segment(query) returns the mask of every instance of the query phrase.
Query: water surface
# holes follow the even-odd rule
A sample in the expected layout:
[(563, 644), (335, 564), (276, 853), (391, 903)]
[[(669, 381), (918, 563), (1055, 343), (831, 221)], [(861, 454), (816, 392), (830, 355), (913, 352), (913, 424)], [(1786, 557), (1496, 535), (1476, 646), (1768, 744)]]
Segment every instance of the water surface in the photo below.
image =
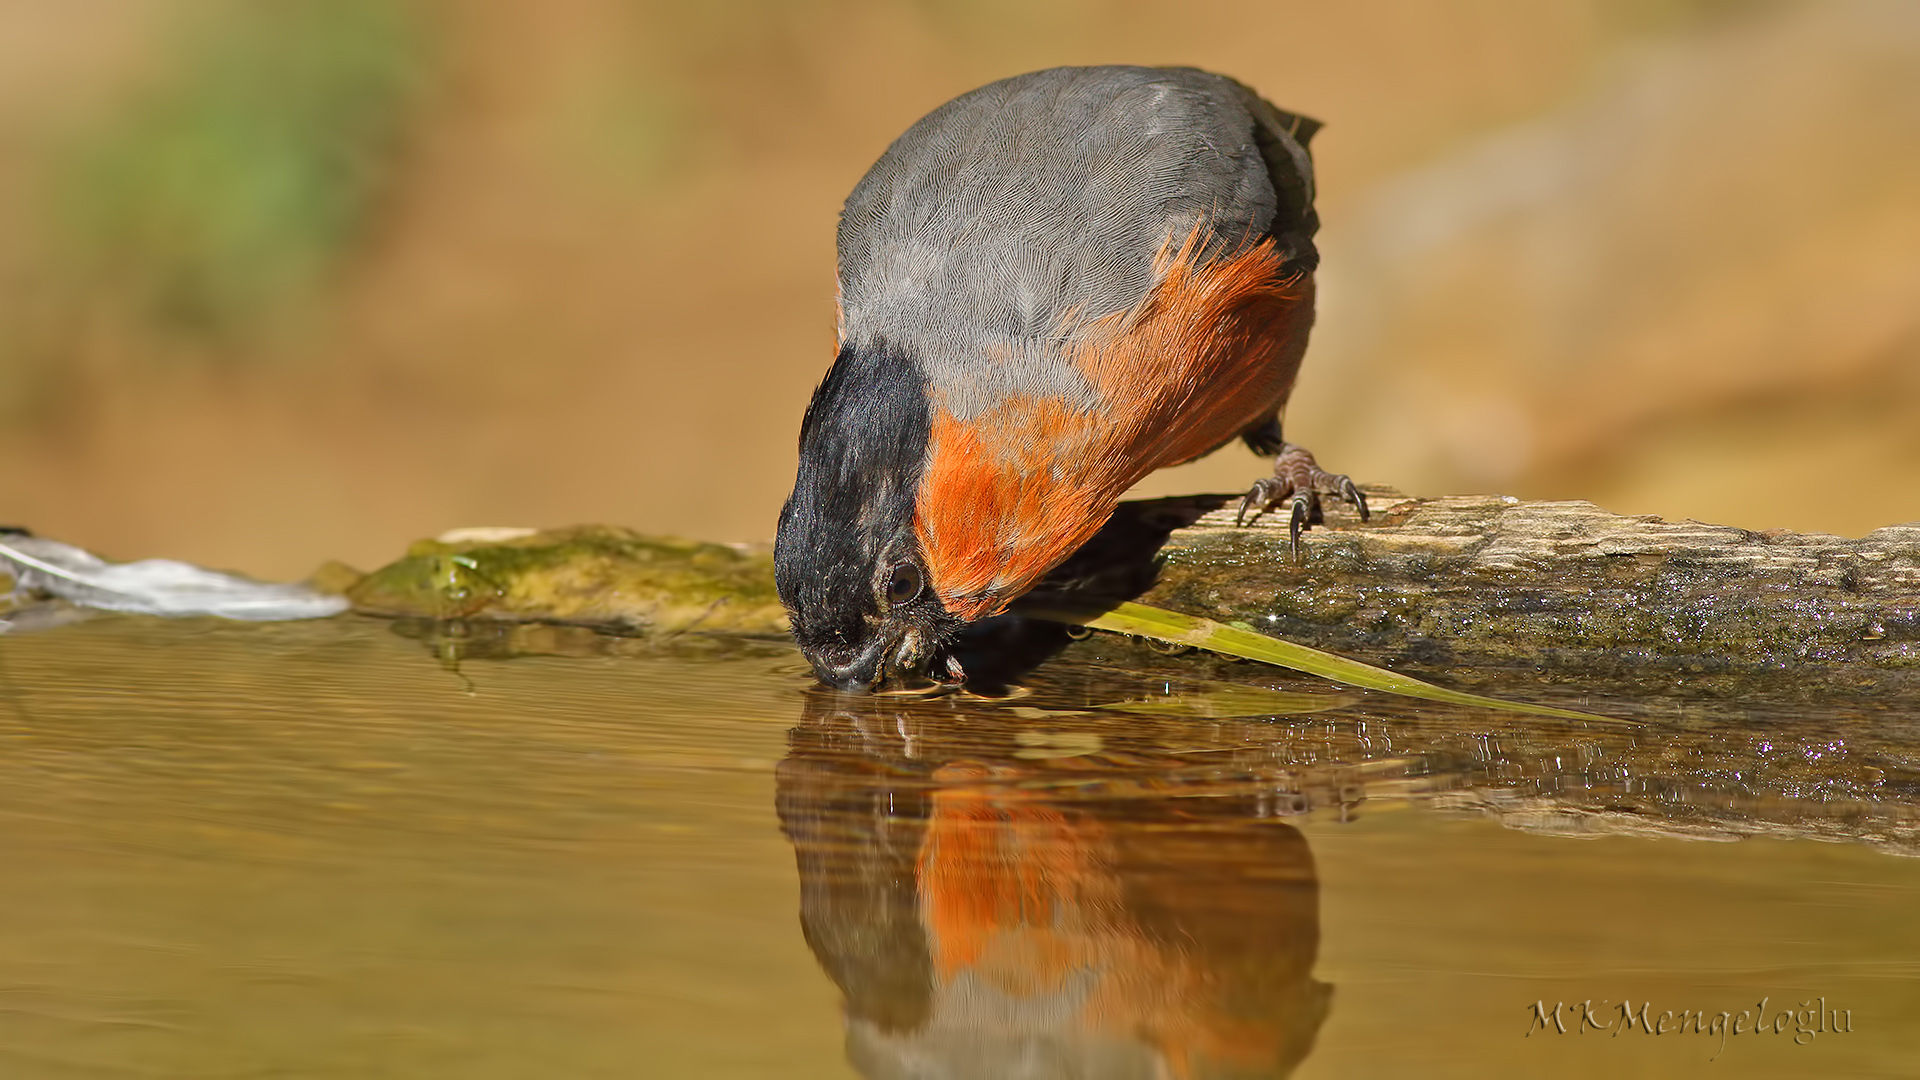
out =
[[(1605, 730), (1400, 702), (1261, 676), (1268, 698), (1078, 663), (1043, 668), (1017, 699), (857, 699), (810, 690), (797, 656), (773, 646), (668, 650), (541, 630), (509, 642), (416, 640), (370, 619), (262, 626), (107, 618), (0, 640), (0, 1074), (9, 1077), (839, 1077), (1545, 1075), (1911, 1076), (1920, 1056), (1920, 733), (1910, 710), (1616, 707), (1660, 722)], [(1822, 996), (1833, 1031), (1729, 1036), (1674, 1032), (1682, 1010), (1766, 1017)], [(1578, 1002), (1607, 1023), (1623, 1000), (1676, 1014), (1665, 1035), (1580, 1031)]]

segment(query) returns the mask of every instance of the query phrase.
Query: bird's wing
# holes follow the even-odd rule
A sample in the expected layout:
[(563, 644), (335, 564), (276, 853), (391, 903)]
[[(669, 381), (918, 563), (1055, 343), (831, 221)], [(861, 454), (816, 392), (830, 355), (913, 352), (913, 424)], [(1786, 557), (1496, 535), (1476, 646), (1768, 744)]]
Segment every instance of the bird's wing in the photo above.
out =
[(1205, 255), (1224, 255), (1281, 231), (1299, 238), (1303, 214), (1311, 214), (1311, 180), (1303, 140), (1312, 122), (1278, 111), (1230, 79), (1191, 69), (1101, 67), (1052, 69), (994, 83), (937, 108), (898, 139), (849, 196), (839, 228), (842, 325), (850, 346), (886, 345), (915, 358), (960, 416), (1020, 393), (1084, 402), (1091, 390), (1051, 347), (1080, 326), (1135, 307), (1153, 284), (1156, 254), (1198, 232)]

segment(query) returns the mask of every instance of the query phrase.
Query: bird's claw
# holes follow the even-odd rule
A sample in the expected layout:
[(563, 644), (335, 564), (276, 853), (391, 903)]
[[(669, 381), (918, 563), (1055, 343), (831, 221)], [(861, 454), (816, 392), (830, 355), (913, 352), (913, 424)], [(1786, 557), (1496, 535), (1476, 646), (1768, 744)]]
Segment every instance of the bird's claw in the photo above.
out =
[(1256, 481), (1242, 500), (1236, 514), (1236, 527), (1254, 521), (1285, 502), (1289, 503), (1289, 532), (1292, 556), (1296, 562), (1300, 559), (1300, 533), (1323, 520), (1322, 494), (1331, 495), (1354, 507), (1362, 521), (1370, 520), (1370, 512), (1365, 496), (1348, 476), (1328, 473), (1319, 467), (1310, 452), (1294, 444), (1286, 444), (1275, 461), (1274, 474)]
[(1301, 533), (1319, 513), (1318, 499), (1308, 492), (1295, 493), (1291, 503), (1289, 527), (1291, 557), (1297, 564), (1301, 559), (1300, 546), (1299, 542)]
[(1364, 494), (1357, 487), (1348, 476), (1342, 475), (1337, 478), (1340, 482), (1338, 492), (1343, 501), (1355, 507), (1362, 522), (1370, 520), (1370, 510)]
[(1243, 497), (1236, 513), (1235, 523), (1236, 527), (1245, 526), (1247, 519), (1247, 513), (1257, 497), (1262, 493), (1262, 487), (1269, 482), (1264, 478), (1255, 483), (1248, 493)]

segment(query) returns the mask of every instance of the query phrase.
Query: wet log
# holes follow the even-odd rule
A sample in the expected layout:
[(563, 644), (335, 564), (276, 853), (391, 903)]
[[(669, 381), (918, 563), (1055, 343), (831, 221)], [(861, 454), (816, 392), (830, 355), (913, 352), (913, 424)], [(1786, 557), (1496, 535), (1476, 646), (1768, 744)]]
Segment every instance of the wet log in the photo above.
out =
[[(1496, 496), (1411, 497), (1372, 487), (1370, 522), (1336, 507), (1292, 549), (1284, 514), (1236, 527), (1228, 496), (1127, 502), (1104, 532), (1051, 577), (1045, 587), (1118, 600), (1131, 599), (1244, 627), (1466, 689), (1552, 683), (1592, 694), (1805, 700), (1920, 695), (1920, 523), (1891, 526), (1857, 539), (1615, 515), (1586, 502), (1531, 502)], [(409, 555), (345, 590), (359, 612), (382, 616), (581, 625), (630, 636), (779, 635), (784, 630), (767, 551), (644, 537), (605, 526), (546, 531), (467, 530), (415, 545)], [(1127, 662), (1125, 645), (1108, 639), (1071, 647)]]
[[(1562, 683), (1611, 694), (1811, 699), (1825, 696), (1874, 697), (1920, 693), (1920, 522), (1885, 527), (1858, 539), (1611, 514), (1587, 502), (1524, 501), (1504, 496), (1410, 497), (1375, 487), (1371, 522), (1332, 508), (1325, 523), (1306, 532), (1294, 557), (1284, 514), (1236, 527), (1233, 502), (1214, 496), (1127, 503), (1106, 536), (1068, 571), (1074, 586), (1231, 623), (1453, 685)], [(1125, 574), (1149, 549), (1155, 556), (1144, 578), (1127, 582)]]

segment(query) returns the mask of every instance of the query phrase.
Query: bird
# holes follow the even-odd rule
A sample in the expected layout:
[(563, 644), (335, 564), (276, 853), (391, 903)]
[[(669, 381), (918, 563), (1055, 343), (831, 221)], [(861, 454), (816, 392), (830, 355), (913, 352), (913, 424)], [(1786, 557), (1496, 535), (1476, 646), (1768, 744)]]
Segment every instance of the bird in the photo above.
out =
[(1290, 504), (1292, 538), (1321, 516), (1321, 495), (1337, 496), (1366, 518), (1366, 499), (1348, 477), (1324, 471), (1309, 451), (1282, 438), (1281, 421), (1313, 324), (1317, 218), (1309, 143), (1320, 122), (1275, 107), (1236, 79), (1196, 69), (1112, 65), (1050, 68), (993, 82), (940, 105), (898, 137), (850, 192), (837, 223), (837, 351), (801, 420), (796, 481), (779, 515), (774, 552), (776, 585), (796, 641), (820, 682), (850, 692), (965, 681), (952, 647), (965, 626), (1000, 613), (1106, 524), (1125, 491), (1152, 471), (1199, 458), (1238, 438), (1276, 463), (1242, 498), (1238, 521)]

